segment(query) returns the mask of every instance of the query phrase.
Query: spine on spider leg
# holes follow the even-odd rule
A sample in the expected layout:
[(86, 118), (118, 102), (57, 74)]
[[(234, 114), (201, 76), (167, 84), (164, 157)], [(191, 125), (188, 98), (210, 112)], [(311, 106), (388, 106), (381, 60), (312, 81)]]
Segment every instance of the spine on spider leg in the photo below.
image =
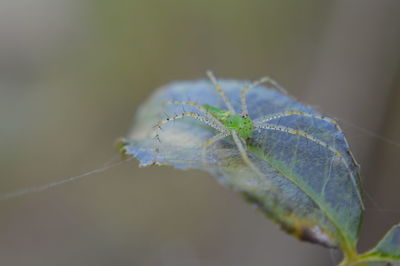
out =
[(215, 77), (212, 72), (208, 70), (206, 73), (217, 92), (221, 97), (224, 103), (228, 109), (232, 114), (234, 114), (236, 113), (233, 107), (233, 106), (228, 98), (225, 94), (224, 90), (222, 88), (218, 83)]
[(317, 115), (299, 111), (295, 110), (288, 110), (290, 111), (286, 111), (278, 113), (273, 114), (257, 120), (256, 122), (262, 124), (260, 123), (265, 123), (274, 120), (290, 116), (295, 116), (306, 117), (321, 120), (326, 122), (335, 126), (336, 130), (342, 134), (345, 145), (346, 151), (349, 155), (351, 158), (353, 163), (357, 166), (357, 170), (359, 171), (360, 165), (359, 165), (350, 149), (350, 147), (347, 140), (344, 135), (343, 131), (340, 126), (338, 122), (336, 120), (323, 115)]
[[(158, 154), (160, 153), (160, 149), (159, 146), (161, 142), (160, 136), (160, 132), (162, 129), (161, 122), (165, 120), (169, 121), (170, 119), (168, 116), (168, 114), (166, 114), (167, 116), (167, 118), (163, 120), (161, 120), (155, 124), (152, 128), (153, 129), (151, 133), (149, 134), (153, 134), (152, 138), (154, 142), (154, 150), (156, 154)], [(157, 158), (153, 159), (156, 161), (157, 161)]]
[(182, 105), (183, 108), (186, 104), (186, 106), (190, 106), (196, 109), (205, 115), (205, 116), (209, 121), (209, 122), (213, 124), (213, 127), (218, 128), (219, 131), (223, 131), (225, 128), (223, 124), (218, 120), (218, 113), (222, 113), (226, 115), (227, 112), (211, 106), (207, 104), (203, 106), (191, 101), (168, 101), (164, 103), (167, 105), (171, 105), (173, 104), (178, 105)]
[(246, 143), (245, 141), (240, 139), (240, 138), (235, 130), (232, 130), (231, 133), (234, 141), (239, 151), (241, 157), (244, 162), (249, 168), (253, 170), (256, 175), (260, 178), (260, 183), (267, 185), (268, 189), (270, 189), (271, 185), (270, 181), (266, 180), (264, 175), (250, 159), (248, 156), (247, 151), (243, 145), (242, 143), (243, 141)]
[[(158, 122), (153, 126), (153, 130), (155, 130), (155, 139), (159, 142), (161, 142), (159, 134), (159, 132), (162, 128), (162, 126), (168, 123), (173, 122), (177, 120), (182, 119), (186, 117), (190, 117), (195, 119), (211, 127), (220, 132), (225, 132), (226, 130), (224, 126), (222, 125), (215, 119), (214, 118), (211, 120), (204, 116), (191, 112), (186, 112), (179, 114), (172, 117), (168, 117), (165, 119)], [(158, 147), (157, 146), (156, 150), (157, 154), (159, 151)]]

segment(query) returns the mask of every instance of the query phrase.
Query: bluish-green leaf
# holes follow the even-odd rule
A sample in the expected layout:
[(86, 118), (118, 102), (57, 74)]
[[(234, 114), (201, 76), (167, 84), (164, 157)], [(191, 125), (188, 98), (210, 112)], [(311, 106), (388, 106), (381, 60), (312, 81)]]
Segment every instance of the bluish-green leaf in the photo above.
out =
[(395, 262), (400, 263), (400, 224), (399, 224), (392, 227), (380, 242), (371, 250), (366, 253), (367, 254), (362, 255), (360, 260), (364, 262), (368, 262), (372, 263), (377, 262), (383, 263), (384, 262)]
[[(337, 159), (332, 151), (298, 135), (268, 130), (257, 131), (247, 146), (250, 159), (264, 175), (259, 176), (244, 163), (231, 137), (220, 141), (208, 149), (206, 166), (202, 159), (202, 144), (216, 134), (215, 130), (189, 117), (166, 124), (158, 131), (159, 140), (156, 136), (154, 125), (159, 121), (186, 111), (202, 113), (192, 107), (176, 105), (165, 105), (166, 100), (193, 101), (199, 104), (209, 104), (219, 108), (226, 109), (225, 105), (209, 81), (202, 80), (172, 83), (156, 91), (138, 110), (132, 129), (123, 141), (123, 152), (137, 158), (141, 166), (158, 165), (168, 165), (183, 169), (201, 169), (209, 172), (223, 184), (241, 193), (247, 200), (256, 205), (269, 217), (279, 224), (283, 229), (301, 239), (321, 244), (330, 247), (339, 247), (346, 252), (354, 252), (363, 213), (362, 206), (359, 199), (360, 188), (357, 166), (353, 160), (343, 133), (337, 129), (333, 123), (308, 117), (288, 116), (268, 123), (302, 130), (339, 151), (346, 164)], [(319, 114), (314, 110), (274, 90), (259, 86), (249, 91), (247, 102), (250, 116), (253, 120), (274, 113), (291, 110), (296, 110), (313, 114)], [(236, 111), (241, 113), (240, 98), (240, 89), (249, 83), (245, 81), (229, 80), (219, 80), (220, 84), (233, 104)], [(350, 179), (355, 178), (356, 186)]]

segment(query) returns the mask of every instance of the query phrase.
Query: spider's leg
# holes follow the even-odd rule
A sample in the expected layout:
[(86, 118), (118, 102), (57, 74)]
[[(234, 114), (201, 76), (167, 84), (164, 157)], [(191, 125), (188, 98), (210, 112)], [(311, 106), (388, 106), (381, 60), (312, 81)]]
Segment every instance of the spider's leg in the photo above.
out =
[(247, 151), (247, 149), (246, 140), (239, 135), (238, 136), (245, 150)]
[(222, 132), (222, 131), (226, 130), (226, 127), (217, 119), (205, 108), (202, 106), (194, 102), (190, 101), (168, 101), (164, 104), (170, 105), (172, 104), (181, 105), (185, 105), (190, 106), (195, 108), (204, 114), (208, 120), (210, 120), (216, 127), (217, 125), (219, 129), (218, 130)]
[(249, 85), (247, 86), (242, 88), (241, 91), (240, 97), (242, 108), (242, 113), (244, 114), (248, 114), (247, 102), (246, 101), (247, 92), (251, 89), (258, 86), (263, 83), (268, 83), (270, 84), (279, 91), (284, 94), (287, 95), (287, 91), (278, 83), (276, 81), (269, 77), (263, 77), (253, 82)]
[[(167, 118), (156, 123), (153, 127), (153, 128), (155, 132), (155, 139), (157, 139), (160, 143), (159, 132), (162, 129), (161, 126), (168, 123), (187, 117), (191, 117), (213, 128), (219, 132), (226, 132), (226, 127), (222, 128), (217, 124), (214, 123), (214, 121), (210, 120), (205, 117), (195, 113), (191, 112), (186, 112)], [(156, 148), (156, 152), (158, 153), (160, 149)]]
[(331, 118), (325, 116), (312, 114), (300, 111), (292, 110), (288, 110), (290, 111), (285, 111), (271, 114), (261, 118), (255, 120), (256, 123), (263, 123), (278, 119), (283, 117), (294, 116), (298, 116), (312, 118), (325, 121), (329, 123), (334, 124), (337, 129), (338, 125), (337, 121)]
[(224, 131), (226, 132), (222, 132), (214, 136), (209, 139), (203, 144), (202, 151), (202, 160), (204, 165), (206, 166), (208, 165), (206, 156), (207, 148), (218, 141), (223, 139), (231, 134), (229, 130)]
[(264, 125), (255, 124), (256, 129), (264, 129), (283, 132), (286, 133), (303, 137), (315, 143), (332, 152), (335, 156), (339, 157), (343, 157), (343, 155), (333, 147), (326, 143), (326, 142), (322, 141), (307, 133), (301, 130), (299, 130), (284, 126), (269, 124), (262, 124)]
[(153, 127), (153, 128), (160, 129), (162, 125), (166, 124), (173, 121), (187, 117), (191, 117), (204, 123), (217, 130), (217, 131), (221, 131), (221, 128), (216, 124), (214, 122), (203, 116), (192, 112), (186, 112), (179, 114), (169, 118), (167, 118), (156, 123)]
[(283, 126), (268, 124), (260, 125), (255, 123), (255, 127), (258, 129), (264, 129), (282, 132), (294, 135), (297, 135), (309, 140), (317, 144), (330, 151), (334, 154), (335, 158), (339, 159), (348, 170), (350, 175), (351, 182), (354, 187), (361, 206), (364, 211), (365, 207), (363, 202), (361, 194), (360, 194), (356, 180), (353, 174), (350, 170), (349, 164), (348, 163), (342, 153), (341, 153), (336, 149), (330, 145), (325, 142), (318, 139), (303, 131)]
[(206, 71), (206, 73), (208, 77), (212, 83), (214, 87), (220, 96), (230, 112), (233, 114), (237, 114), (236, 113), (231, 103), (228, 98), (224, 92), (222, 88), (218, 83), (214, 75), (211, 71)]
[[(299, 111), (294, 110), (290, 110), (288, 111), (280, 112), (269, 115), (266, 116), (255, 120), (254, 122), (259, 124), (264, 123), (284, 117), (293, 116), (306, 117), (325, 121), (334, 125), (339, 132), (343, 133), (343, 131), (336, 120), (333, 119), (322, 115), (317, 115)], [(360, 166), (355, 159), (352, 153), (351, 153), (349, 145), (346, 139), (344, 137), (345, 146), (346, 144), (346, 149), (348, 150), (354, 164), (358, 167)]]
[(239, 151), (240, 155), (247, 166), (251, 168), (259, 177), (263, 179), (263, 182), (267, 182), (265, 178), (265, 174), (264, 176), (260, 171), (252, 162), (248, 156), (246, 149), (243, 145), (241, 140), (236, 131), (232, 129), (231, 133), (234, 141)]

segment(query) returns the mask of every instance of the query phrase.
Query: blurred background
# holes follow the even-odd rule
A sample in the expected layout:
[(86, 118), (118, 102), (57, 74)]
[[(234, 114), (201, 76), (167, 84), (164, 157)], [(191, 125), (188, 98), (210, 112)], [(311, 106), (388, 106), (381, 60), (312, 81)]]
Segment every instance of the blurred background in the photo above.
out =
[[(212, 69), (219, 78), (255, 79), (267, 75), (274, 77), (295, 97), (328, 115), (340, 119), (355, 155), (362, 167), (362, 177), (367, 193), (367, 209), (359, 246), (362, 251), (368, 249), (394, 224), (400, 221), (400, 200), (400, 174), (400, 0), (303, 0), (263, 0), (255, 1), (233, 0), (141, 0), (119, 1), (37, 0), (1, 0), (0, 5), (0, 194), (61, 179), (94, 169), (118, 155), (113, 145), (118, 138), (125, 135), (130, 127), (135, 110), (156, 88), (173, 80), (205, 78), (205, 69)], [(241, 199), (239, 195), (222, 187), (208, 174), (197, 171), (184, 172), (168, 168), (153, 167), (143, 169), (133, 160), (123, 165), (93, 176), (46, 191), (0, 202), (0, 265), (213, 265), (334, 265), (329, 251), (319, 246), (301, 242), (282, 232), (271, 222)], [(395, 143), (383, 141), (381, 137), (392, 139)]]

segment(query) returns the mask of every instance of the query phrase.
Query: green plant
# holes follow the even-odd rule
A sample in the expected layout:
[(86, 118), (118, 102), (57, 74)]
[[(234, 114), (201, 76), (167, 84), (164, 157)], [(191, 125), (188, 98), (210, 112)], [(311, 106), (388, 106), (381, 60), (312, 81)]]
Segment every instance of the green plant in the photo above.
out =
[[(268, 78), (254, 83), (234, 80), (221, 80), (217, 82), (210, 73), (211, 82), (204, 80), (173, 83), (162, 88), (143, 104), (137, 114), (134, 126), (128, 136), (121, 141), (120, 149), (124, 154), (136, 157), (142, 166), (155, 165), (168, 165), (183, 169), (201, 169), (209, 172), (226, 186), (240, 193), (251, 203), (256, 204), (263, 213), (280, 225), (282, 229), (300, 239), (332, 248), (338, 248), (343, 252), (344, 258), (340, 265), (359, 265), (371, 263), (400, 262), (400, 225), (394, 226), (380, 242), (372, 249), (363, 254), (358, 254), (356, 247), (364, 211), (358, 165), (354, 159), (343, 133), (335, 121), (320, 114), (314, 110), (275, 90), (262, 87), (259, 83), (266, 81), (278, 85)], [(228, 123), (232, 117), (239, 118), (233, 125)], [(242, 116), (236, 117), (239, 112)]]

